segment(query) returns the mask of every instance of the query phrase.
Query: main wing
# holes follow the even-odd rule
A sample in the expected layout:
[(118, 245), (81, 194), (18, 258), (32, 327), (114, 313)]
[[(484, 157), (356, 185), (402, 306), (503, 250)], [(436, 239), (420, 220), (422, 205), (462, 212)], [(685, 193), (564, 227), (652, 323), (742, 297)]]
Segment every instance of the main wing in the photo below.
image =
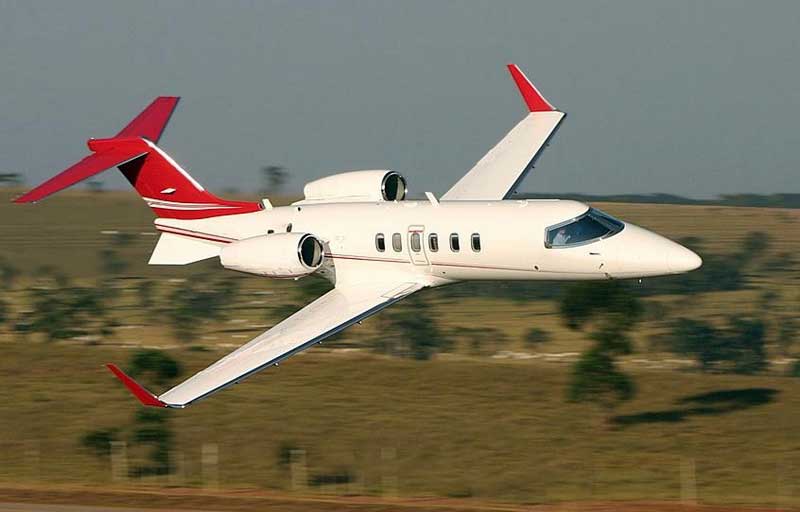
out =
[(338, 286), (294, 314), (225, 357), (159, 396), (155, 396), (143, 388), (114, 365), (108, 365), (111, 370), (144, 405), (163, 407), (182, 408), (240, 381), (265, 368), (281, 361), (370, 316), (422, 288), (423, 284), (411, 282), (404, 283), (390, 282)]
[(448, 191), (442, 196), (440, 200), (496, 200), (505, 199), (509, 197), (533, 167), (541, 152), (557, 129), (566, 114), (557, 110), (544, 98), (516, 65), (509, 63), (508, 68), (530, 112), (525, 118), (521, 121), (466, 174)]

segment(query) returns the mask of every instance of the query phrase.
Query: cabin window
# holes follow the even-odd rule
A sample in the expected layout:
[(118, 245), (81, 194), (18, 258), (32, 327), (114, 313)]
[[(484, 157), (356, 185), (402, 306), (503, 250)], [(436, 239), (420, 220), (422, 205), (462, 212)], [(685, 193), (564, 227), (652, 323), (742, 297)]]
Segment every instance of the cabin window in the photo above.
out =
[(477, 233), (473, 233), (471, 236), (471, 247), (474, 252), (480, 252), (481, 250), (481, 244), (480, 235)]
[(429, 235), (428, 240), (429, 248), (431, 252), (438, 252), (439, 248), (438, 239), (438, 235), (435, 233), (433, 233)]
[(460, 247), (459, 236), (457, 233), (452, 233), (450, 236), (450, 247), (453, 252), (458, 252), (460, 251)]
[(375, 240), (376, 249), (380, 252), (384, 252), (386, 248), (384, 233), (380, 233), (376, 235)]
[(566, 247), (585, 244), (615, 235), (624, 228), (624, 223), (594, 208), (590, 208), (586, 213), (574, 219), (558, 224), (547, 229), (545, 244), (548, 248)]
[(410, 239), (410, 243), (412, 251), (417, 253), (421, 251), (421, 237), (419, 232), (413, 232)]
[(394, 233), (392, 236), (392, 246), (394, 251), (397, 252), (401, 252), (402, 250), (402, 237), (400, 233)]

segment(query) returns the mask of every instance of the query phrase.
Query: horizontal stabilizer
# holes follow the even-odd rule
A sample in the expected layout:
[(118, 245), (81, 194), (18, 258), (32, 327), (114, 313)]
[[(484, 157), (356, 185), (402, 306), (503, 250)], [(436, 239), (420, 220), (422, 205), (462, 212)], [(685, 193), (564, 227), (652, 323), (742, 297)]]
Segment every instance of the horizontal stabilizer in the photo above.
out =
[(162, 233), (148, 263), (151, 265), (184, 265), (211, 258), (218, 256), (223, 244), (216, 242), (187, 237), (171, 233)]
[(101, 152), (90, 155), (23, 195), (15, 199), (15, 203), (26, 203), (38, 201), (50, 195), (107, 170), (137, 159), (148, 153), (140, 148), (133, 148), (118, 147), (107, 149)]

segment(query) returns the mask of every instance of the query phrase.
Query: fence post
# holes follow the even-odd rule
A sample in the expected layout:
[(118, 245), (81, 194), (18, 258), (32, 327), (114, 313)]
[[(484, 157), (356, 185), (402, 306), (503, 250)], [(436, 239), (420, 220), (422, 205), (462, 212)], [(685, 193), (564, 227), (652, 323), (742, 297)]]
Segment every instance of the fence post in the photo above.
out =
[(41, 475), (40, 454), (41, 450), (39, 441), (30, 441), (26, 443), (25, 455), (26, 463), (30, 477), (34, 480), (37, 481), (41, 480)]
[(306, 454), (305, 450), (299, 449), (294, 449), (290, 451), (291, 491), (306, 491), (308, 484), (307, 467)]
[(129, 474), (128, 470), (127, 449), (126, 441), (110, 441), (111, 477), (113, 482), (127, 482)]
[(215, 443), (204, 443), (201, 448), (201, 463), (203, 484), (205, 488), (212, 489), (217, 489), (219, 485), (219, 471), (218, 467), (219, 461), (219, 456), (218, 445)]
[(779, 460), (776, 464), (776, 507), (789, 509), (791, 506), (793, 491), (793, 483), (788, 476), (791, 472), (792, 467), (790, 462)]
[(169, 459), (172, 465), (172, 470), (169, 476), (168, 481), (170, 485), (175, 486), (183, 485), (185, 482), (185, 460), (183, 451), (175, 450), (169, 452)]
[(681, 494), (681, 502), (685, 505), (695, 505), (697, 502), (696, 475), (696, 467), (694, 458), (682, 458), (680, 466)]
[(381, 449), (382, 473), (381, 490), (384, 497), (396, 498), (398, 495), (398, 481), (396, 459), (397, 453), (395, 447), (384, 447)]

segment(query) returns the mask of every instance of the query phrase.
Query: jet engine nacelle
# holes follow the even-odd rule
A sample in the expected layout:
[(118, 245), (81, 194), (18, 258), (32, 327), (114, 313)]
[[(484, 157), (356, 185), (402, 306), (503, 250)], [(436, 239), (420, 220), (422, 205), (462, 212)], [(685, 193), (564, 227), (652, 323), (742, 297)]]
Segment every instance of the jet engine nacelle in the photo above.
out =
[(324, 250), (322, 242), (313, 235), (305, 233), (278, 233), (276, 234), (264, 235), (237, 241), (225, 246), (220, 253), (220, 261), (225, 268), (253, 274), (275, 278), (298, 278), (311, 274), (321, 267), (324, 256)]
[(363, 170), (342, 173), (326, 177), (307, 183), (304, 188), (304, 195), (305, 199), (294, 204), (326, 203), (335, 202), (368, 202), (399, 201), (404, 199), (407, 191), (407, 184), (405, 178), (397, 172), (389, 170)]

